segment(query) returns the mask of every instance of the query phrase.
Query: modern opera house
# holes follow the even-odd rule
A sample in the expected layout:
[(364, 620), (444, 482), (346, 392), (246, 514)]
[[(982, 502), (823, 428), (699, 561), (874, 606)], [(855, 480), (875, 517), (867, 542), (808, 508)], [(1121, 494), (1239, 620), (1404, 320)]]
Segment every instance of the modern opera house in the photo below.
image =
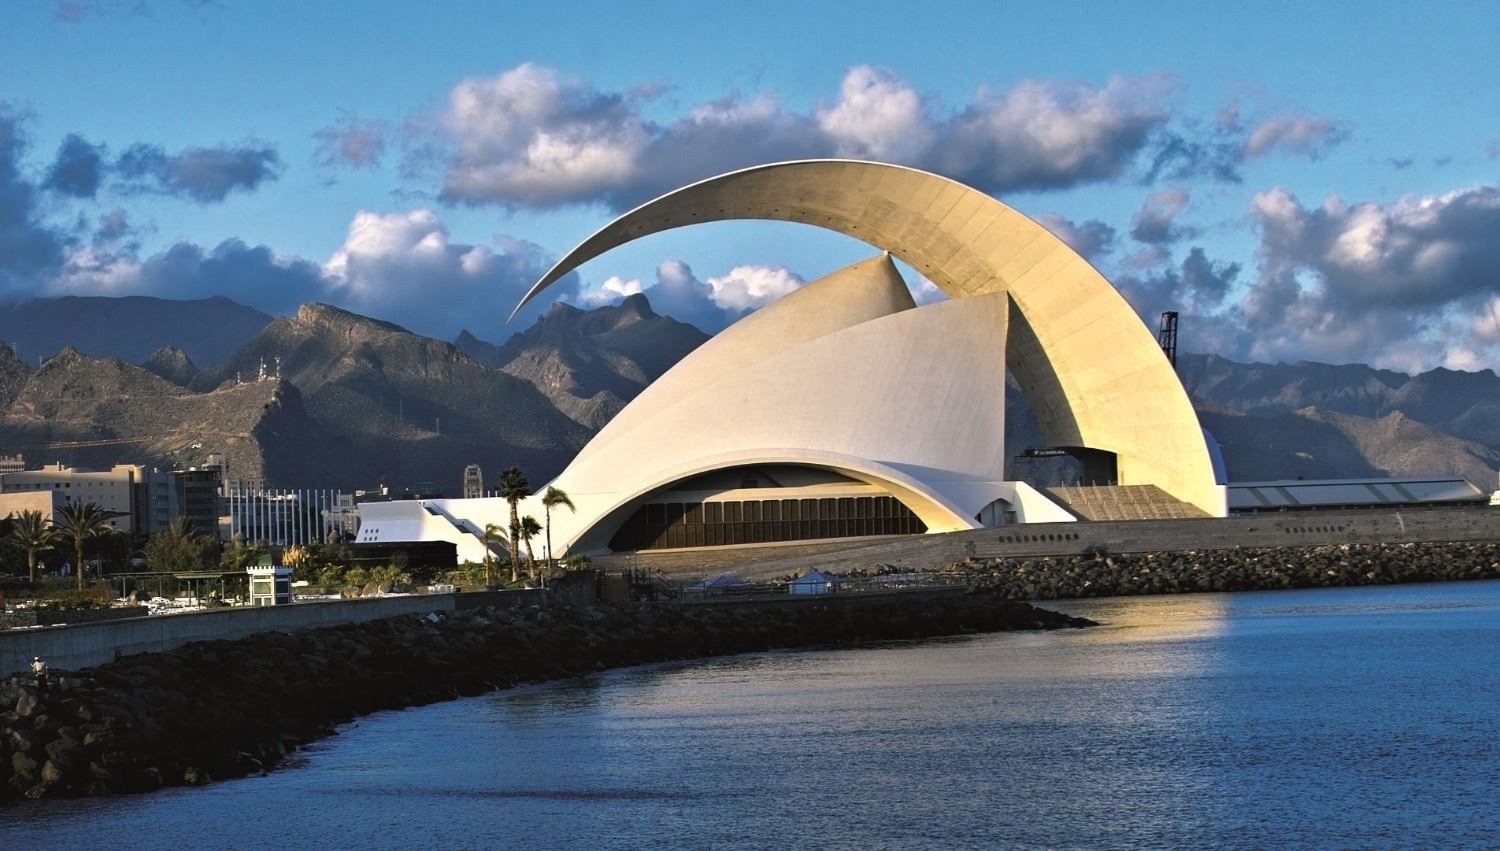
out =
[[(1190, 401), (1156, 339), (1106, 279), (1048, 230), (985, 194), (932, 173), (871, 162), (820, 160), (764, 165), (715, 177), (664, 195), (616, 219), (561, 259), (528, 293), (522, 305), (577, 266), (637, 237), (702, 222), (741, 219), (792, 221), (825, 228), (868, 242), (882, 253), (821, 278), (738, 321), (663, 374), (608, 423), (551, 484), (567, 492), (577, 510), (551, 512), (554, 554), (629, 551), (938, 532), (1076, 519), (1038, 489), (1006, 478), (1004, 436), (1006, 370), (1023, 391), (1050, 446), (1079, 458), (1086, 478), (1148, 491), (1182, 509), (1178, 516), (1225, 516), (1226, 496)], [(494, 497), (362, 504), (361, 542), (453, 541), (462, 560), (482, 560), (485, 525), (509, 526), (508, 503)], [(903, 260), (950, 297), (918, 307), (891, 258)], [(537, 496), (521, 504), (521, 514), (543, 515)]]

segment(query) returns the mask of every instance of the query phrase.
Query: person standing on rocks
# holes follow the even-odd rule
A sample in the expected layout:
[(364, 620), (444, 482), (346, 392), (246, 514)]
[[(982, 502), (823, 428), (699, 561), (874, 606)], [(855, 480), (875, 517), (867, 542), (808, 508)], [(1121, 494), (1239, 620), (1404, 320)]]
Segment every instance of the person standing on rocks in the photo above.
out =
[(47, 665), (38, 657), (34, 657), (31, 666), (36, 686), (39, 692), (45, 692), (47, 688)]

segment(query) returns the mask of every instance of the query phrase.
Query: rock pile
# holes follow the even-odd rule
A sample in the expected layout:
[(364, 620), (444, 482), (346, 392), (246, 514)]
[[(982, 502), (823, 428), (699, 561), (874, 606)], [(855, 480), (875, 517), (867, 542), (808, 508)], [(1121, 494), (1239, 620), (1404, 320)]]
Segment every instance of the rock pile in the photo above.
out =
[(1418, 543), (1410, 544), (1354, 544), (1307, 547), (1264, 548), (983, 560), (960, 565), (974, 586), (991, 591), (1007, 599), (1044, 600), (1088, 597), (1368, 585), (1471, 579), (1500, 578), (1500, 543)]
[(291, 634), (269, 633), (237, 641), (200, 642), (167, 653), (134, 656), (92, 669), (53, 675), (45, 693), (23, 677), (0, 685), (0, 798), (143, 792), (167, 785), (192, 785), (266, 770), (299, 745), (334, 732), (335, 725), (373, 711), (421, 704), (610, 667), (743, 652), (992, 631), (1086, 626), (1090, 622), (980, 593), (959, 596), (793, 602), (762, 606), (653, 604), (590, 609), (558, 605), (411, 616)]

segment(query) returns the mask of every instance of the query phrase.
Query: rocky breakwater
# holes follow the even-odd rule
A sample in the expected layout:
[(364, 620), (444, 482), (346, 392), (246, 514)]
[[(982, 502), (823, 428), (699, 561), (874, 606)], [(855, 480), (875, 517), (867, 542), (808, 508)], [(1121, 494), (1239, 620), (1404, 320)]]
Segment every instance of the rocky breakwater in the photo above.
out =
[(1041, 600), (1091, 597), (1367, 585), (1500, 578), (1500, 543), (1416, 543), (1408, 544), (1364, 544), (1120, 554), (972, 561), (959, 566), (974, 586), (1010, 599)]
[(334, 733), (336, 725), (372, 711), (418, 705), (515, 685), (633, 664), (785, 648), (859, 645), (867, 642), (1008, 630), (1078, 627), (1090, 622), (978, 592), (964, 595), (876, 601), (813, 601), (762, 606), (645, 604), (595, 609), (561, 606), (474, 610), (448, 615), (411, 616), (290, 634), (270, 633), (235, 641), (199, 642), (165, 653), (127, 657), (93, 669), (53, 674), (45, 692), (24, 677), (0, 683), (0, 799), (149, 791), (167, 785), (189, 785), (265, 771), (301, 744)]

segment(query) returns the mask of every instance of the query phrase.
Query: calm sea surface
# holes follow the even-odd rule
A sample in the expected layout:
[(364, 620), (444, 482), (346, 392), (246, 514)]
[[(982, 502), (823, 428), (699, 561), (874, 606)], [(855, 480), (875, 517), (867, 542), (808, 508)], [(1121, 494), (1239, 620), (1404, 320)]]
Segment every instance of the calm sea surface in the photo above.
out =
[(849, 651), (784, 652), (634, 669), (368, 717), (271, 775), (138, 797), (22, 804), (0, 808), (0, 848), (169, 847), (751, 847), (911, 848), (996, 847), (1500, 847), (1500, 581), (1440, 585), (1120, 599), (1051, 604), (1109, 624), (1092, 630), (989, 636)]

